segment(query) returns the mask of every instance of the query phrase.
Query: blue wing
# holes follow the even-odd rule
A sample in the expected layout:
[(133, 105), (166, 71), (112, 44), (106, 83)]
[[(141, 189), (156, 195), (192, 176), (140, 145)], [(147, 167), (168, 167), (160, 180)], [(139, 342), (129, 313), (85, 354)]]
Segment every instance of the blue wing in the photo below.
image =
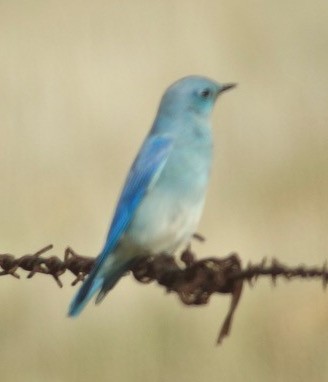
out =
[(125, 231), (130, 223), (141, 201), (155, 183), (165, 165), (172, 146), (172, 140), (167, 136), (149, 136), (145, 141), (139, 153), (132, 166), (127, 178), (114, 215), (104, 247), (101, 253), (97, 258), (95, 266), (73, 300), (69, 311), (69, 315), (73, 316), (78, 314), (89, 300), (102, 286), (103, 278), (98, 277), (100, 268), (116, 247), (122, 235)]

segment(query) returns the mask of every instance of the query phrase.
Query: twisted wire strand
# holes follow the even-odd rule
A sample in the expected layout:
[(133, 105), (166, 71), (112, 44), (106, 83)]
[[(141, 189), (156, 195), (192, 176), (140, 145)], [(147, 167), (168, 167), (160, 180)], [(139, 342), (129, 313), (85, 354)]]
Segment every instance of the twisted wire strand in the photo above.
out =
[[(149, 283), (155, 281), (160, 285), (166, 288), (167, 292), (173, 292), (177, 294), (181, 302), (186, 305), (203, 305), (208, 303), (212, 294), (216, 293), (232, 295), (229, 309), (219, 332), (217, 343), (221, 343), (224, 338), (230, 333), (233, 317), (241, 297), (244, 281), (253, 286), (259, 277), (266, 276), (271, 278), (275, 286), (278, 276), (289, 280), (297, 278), (321, 280), (325, 289), (328, 283), (328, 274), (327, 261), (320, 267), (311, 267), (304, 265), (292, 267), (283, 264), (276, 259), (272, 259), (269, 263), (265, 257), (260, 263), (254, 264), (250, 263), (243, 269), (239, 256), (233, 253), (223, 258), (209, 257), (198, 261), (191, 249), (187, 248), (181, 255), (180, 265), (174, 257), (163, 254), (155, 256), (140, 256), (131, 267), (131, 271), (135, 279), (142, 283)], [(71, 272), (75, 277), (71, 284), (73, 286), (82, 281), (91, 270), (96, 258), (79, 255), (70, 247), (65, 248), (63, 260), (57, 256), (44, 256), (54, 247), (50, 244), (32, 254), (16, 257), (11, 254), (0, 254), (0, 276), (9, 275), (19, 279), (18, 269), (22, 269), (27, 272), (27, 278), (31, 278), (39, 273), (52, 276), (59, 287), (63, 287), (60, 277), (67, 271)], [(199, 234), (198, 240), (204, 240)]]

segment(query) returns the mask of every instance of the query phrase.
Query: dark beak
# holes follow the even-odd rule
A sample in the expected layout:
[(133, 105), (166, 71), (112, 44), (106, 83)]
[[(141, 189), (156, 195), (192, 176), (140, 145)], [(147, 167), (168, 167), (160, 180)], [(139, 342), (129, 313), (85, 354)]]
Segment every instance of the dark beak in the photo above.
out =
[(223, 84), (220, 89), (220, 93), (221, 93), (228, 90), (236, 87), (237, 85), (237, 83), (226, 83), (228, 84)]

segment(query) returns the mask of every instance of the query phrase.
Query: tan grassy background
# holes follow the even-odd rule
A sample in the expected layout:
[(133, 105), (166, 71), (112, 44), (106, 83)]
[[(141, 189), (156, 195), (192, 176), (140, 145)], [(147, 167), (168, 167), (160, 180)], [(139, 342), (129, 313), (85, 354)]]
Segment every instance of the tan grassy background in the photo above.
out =
[[(328, 256), (328, 22), (328, 4), (327, 0), (273, 1), (144, 1), (0, 1), (0, 251), (19, 255), (33, 251), (50, 242), (55, 244), (55, 254), (62, 254), (65, 246), (70, 245), (82, 254), (96, 255), (101, 248), (124, 176), (153, 118), (162, 92), (172, 81), (189, 74), (203, 74), (221, 81), (237, 81), (241, 86), (220, 99), (214, 114), (216, 157), (209, 197), (200, 230), (208, 239), (205, 244), (194, 246), (199, 255), (224, 255), (235, 249), (245, 261), (258, 261), (264, 256), (275, 256), (290, 264), (321, 264)], [(0, 279), (1, 329), (0, 364), (1, 381), (207, 381), (327, 381), (328, 297), (315, 282), (281, 282), (275, 290), (268, 281), (260, 281), (251, 293), (247, 287), (231, 335), (221, 348), (214, 348), (214, 341), (228, 304), (227, 298), (213, 298), (209, 307), (190, 308), (182, 307), (174, 296), (165, 296), (161, 289), (137, 284), (129, 278), (124, 279), (99, 308), (90, 306), (78, 320), (69, 320), (64, 316), (74, 291), (68, 284), (73, 279), (68, 274), (62, 291), (48, 277), (17, 281), (9, 277)]]

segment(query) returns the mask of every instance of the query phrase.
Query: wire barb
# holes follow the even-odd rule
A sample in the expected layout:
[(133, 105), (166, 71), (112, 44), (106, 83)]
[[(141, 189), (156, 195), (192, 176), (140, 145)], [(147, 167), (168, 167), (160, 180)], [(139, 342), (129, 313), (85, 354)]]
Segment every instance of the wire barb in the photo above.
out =
[[(213, 293), (230, 294), (231, 300), (229, 309), (219, 332), (217, 343), (219, 344), (231, 332), (232, 321), (242, 293), (244, 281), (247, 281), (252, 288), (260, 276), (266, 276), (270, 278), (275, 286), (279, 276), (289, 280), (297, 278), (308, 279), (318, 279), (322, 281), (323, 288), (327, 289), (328, 279), (328, 272), (327, 261), (320, 267), (309, 267), (305, 265), (290, 267), (283, 264), (274, 257), (269, 264), (266, 258), (257, 264), (248, 263), (244, 269), (238, 255), (233, 253), (223, 258), (211, 257), (198, 260), (189, 247), (181, 253), (181, 266), (174, 257), (163, 254), (152, 256), (140, 256), (132, 265), (130, 270), (137, 281), (143, 283), (149, 283), (155, 281), (160, 285), (166, 288), (167, 292), (177, 294), (181, 302), (186, 305), (203, 305), (208, 303)], [(19, 258), (7, 253), (0, 255), (0, 276), (9, 275), (18, 279), (21, 277), (17, 272), (19, 268), (27, 271), (27, 278), (31, 278), (39, 273), (52, 276), (59, 287), (63, 286), (60, 276), (68, 270), (76, 277), (71, 284), (73, 286), (83, 281), (90, 272), (96, 258), (78, 255), (70, 246), (66, 248), (63, 260), (56, 256), (44, 257), (45, 253), (54, 248), (51, 244), (31, 254), (27, 254)]]

